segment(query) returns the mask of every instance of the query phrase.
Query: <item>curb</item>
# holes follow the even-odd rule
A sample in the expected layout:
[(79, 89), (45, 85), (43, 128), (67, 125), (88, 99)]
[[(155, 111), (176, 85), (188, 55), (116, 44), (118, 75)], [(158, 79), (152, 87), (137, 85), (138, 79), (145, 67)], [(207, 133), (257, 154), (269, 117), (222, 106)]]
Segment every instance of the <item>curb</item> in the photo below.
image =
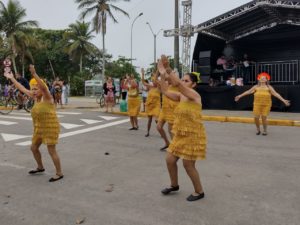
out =
[[(254, 119), (250, 117), (243, 117), (223, 116), (215, 116), (203, 115), (202, 117), (203, 121), (225, 122), (238, 123), (254, 124)], [(277, 126), (291, 126), (300, 127), (300, 121), (289, 120), (285, 119), (268, 119), (267, 121), (268, 125)], [(127, 112), (113, 112), (112, 114), (127, 116), (128, 116)], [(141, 113), (140, 112), (139, 117), (147, 117), (147, 114), (145, 113)]]

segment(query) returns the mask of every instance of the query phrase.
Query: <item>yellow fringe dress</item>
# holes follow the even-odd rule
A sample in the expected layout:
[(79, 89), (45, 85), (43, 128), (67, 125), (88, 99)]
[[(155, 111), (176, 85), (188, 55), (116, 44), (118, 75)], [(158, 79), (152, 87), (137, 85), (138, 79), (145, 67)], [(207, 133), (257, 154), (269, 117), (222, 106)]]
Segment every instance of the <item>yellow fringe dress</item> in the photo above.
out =
[(190, 101), (185, 102), (180, 102), (175, 111), (175, 118), (173, 127), (172, 131), (174, 136), (170, 145), (169, 146), (168, 151), (175, 156), (187, 160), (201, 160), (206, 158), (206, 146), (207, 144), (205, 127), (202, 123), (202, 105)]
[[(165, 121), (169, 123), (169, 124), (173, 124), (174, 122), (174, 112), (179, 103), (180, 102), (174, 101), (170, 99), (164, 95), (163, 94), (162, 103), (162, 108), (159, 117), (158, 121)], [(177, 87), (169, 86), (168, 88), (168, 92), (174, 92), (178, 93), (178, 89)]]
[(58, 139), (60, 131), (60, 127), (58, 119), (56, 114), (56, 110), (55, 105), (51, 103), (41, 102), (36, 102), (31, 110), (31, 114), (33, 121), (34, 130), (32, 140), (32, 144), (38, 144), (41, 140), (43, 144), (50, 145), (54, 145), (58, 143)]
[(254, 94), (253, 113), (256, 116), (260, 116), (260, 115), (264, 116), (268, 116), (270, 112), (272, 104), (271, 94), (269, 89), (268, 88), (264, 88), (258, 87), (255, 92)]
[(129, 88), (128, 93), (128, 116), (138, 116), (139, 112), (140, 112), (141, 100), (138, 94), (138, 92), (137, 88)]
[(157, 89), (159, 88), (151, 88), (148, 93), (147, 99), (145, 104), (146, 108), (146, 112), (148, 116), (151, 116), (158, 117), (160, 113), (161, 99), (161, 95), (159, 90)]

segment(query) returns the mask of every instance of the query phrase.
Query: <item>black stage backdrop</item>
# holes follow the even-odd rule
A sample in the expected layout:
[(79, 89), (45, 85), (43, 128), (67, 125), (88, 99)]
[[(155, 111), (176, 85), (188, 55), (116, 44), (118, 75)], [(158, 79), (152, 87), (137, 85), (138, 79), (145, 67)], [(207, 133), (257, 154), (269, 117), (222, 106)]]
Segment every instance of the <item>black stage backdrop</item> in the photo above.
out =
[[(202, 99), (203, 109), (215, 109), (238, 110), (252, 110), (253, 104), (253, 95), (246, 96), (241, 99), (237, 102), (234, 101), (234, 97), (238, 95), (251, 88), (253, 86), (226, 86), (212, 87), (205, 85), (199, 85), (197, 88), (198, 93), (201, 95)], [(272, 97), (272, 111), (300, 112), (300, 85), (272, 85), (273, 87), (282, 97), (291, 101), (291, 107), (285, 107), (281, 101), (274, 97)]]

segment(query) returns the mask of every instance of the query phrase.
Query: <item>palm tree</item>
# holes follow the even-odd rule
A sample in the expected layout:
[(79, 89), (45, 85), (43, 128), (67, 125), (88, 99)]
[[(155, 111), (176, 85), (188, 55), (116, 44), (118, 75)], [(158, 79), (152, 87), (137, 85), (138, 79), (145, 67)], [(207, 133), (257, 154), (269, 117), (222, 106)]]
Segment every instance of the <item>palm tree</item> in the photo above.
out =
[[(26, 16), (26, 9), (22, 8), (19, 2), (13, 0), (9, 0), (6, 7), (2, 1), (0, 1), (0, 30), (5, 33), (6, 39), (12, 54), (12, 59), (15, 72), (17, 72), (16, 62), (16, 58), (21, 51), (22, 47), (26, 46), (26, 41), (22, 43), (23, 42), (19, 40), (24, 40), (24, 37), (29, 34), (26, 32), (30, 28), (38, 26), (38, 22), (33, 20), (23, 21)], [(22, 42), (21, 47), (17, 45)]]
[[(97, 34), (100, 32), (102, 33), (103, 48), (102, 57), (103, 67), (102, 74), (102, 78), (104, 78), (105, 72), (105, 41), (106, 29), (107, 19), (108, 17), (112, 19), (114, 23), (118, 23), (117, 19), (115, 17), (112, 13), (112, 10), (119, 12), (123, 14), (129, 18), (129, 14), (115, 5), (111, 4), (111, 2), (115, 2), (119, 0), (75, 0), (76, 3), (79, 3), (78, 9), (79, 9), (83, 10), (81, 14), (81, 18), (83, 19), (84, 18), (88, 15), (94, 14), (93, 20), (93, 27)], [(131, 0), (122, 0), (128, 2)]]
[(89, 31), (90, 23), (88, 23), (76, 21), (77, 22), (69, 25), (69, 29), (64, 33), (64, 38), (67, 42), (66, 48), (65, 49), (68, 54), (69, 54), (70, 58), (75, 59), (79, 58), (80, 73), (82, 71), (83, 57), (90, 54), (95, 54), (99, 52), (97, 47), (89, 41), (94, 37), (92, 34), (93, 30)]

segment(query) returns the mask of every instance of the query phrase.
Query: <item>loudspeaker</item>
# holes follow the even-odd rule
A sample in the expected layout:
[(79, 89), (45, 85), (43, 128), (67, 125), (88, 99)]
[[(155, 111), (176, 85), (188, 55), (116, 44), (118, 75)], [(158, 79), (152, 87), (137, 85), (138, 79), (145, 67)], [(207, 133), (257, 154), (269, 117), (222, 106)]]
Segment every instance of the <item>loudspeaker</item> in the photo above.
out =
[(198, 72), (200, 72), (201, 76), (204, 75), (210, 75), (211, 73), (211, 69), (210, 65), (206, 66), (204, 66), (200, 64), (198, 68)]

